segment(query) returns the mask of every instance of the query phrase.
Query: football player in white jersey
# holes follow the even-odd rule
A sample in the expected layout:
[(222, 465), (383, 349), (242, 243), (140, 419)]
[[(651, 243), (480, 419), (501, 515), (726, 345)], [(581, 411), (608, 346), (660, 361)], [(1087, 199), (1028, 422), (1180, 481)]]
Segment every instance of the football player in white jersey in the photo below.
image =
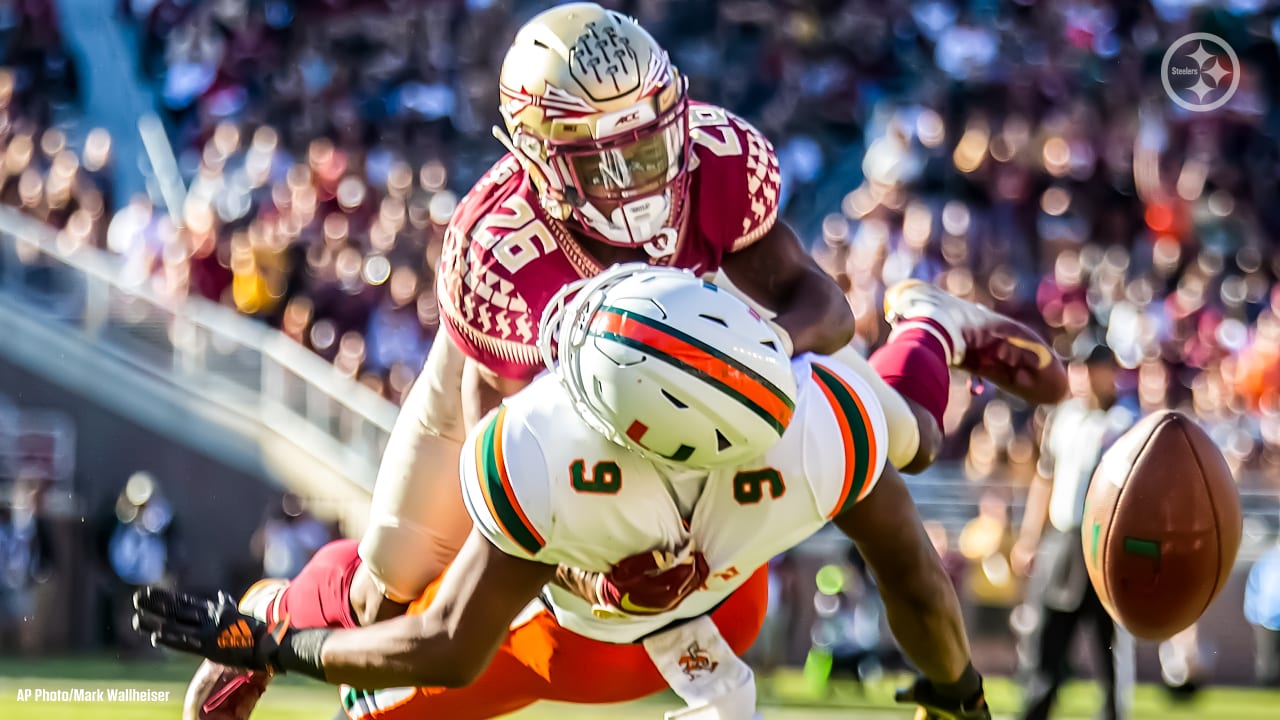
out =
[[(764, 607), (741, 589), (760, 579), (767, 559), (794, 546), (830, 521), (854, 540), (878, 578), (892, 632), (923, 675), (901, 698), (923, 708), (921, 718), (990, 718), (969, 651), (955, 594), (923, 529), (906, 486), (885, 457), (886, 424), (875, 395), (857, 373), (824, 356), (788, 357), (770, 324), (732, 295), (683, 271), (631, 265), (616, 267), (591, 280), (568, 302), (552, 303), (541, 332), (544, 357), (552, 369), (485, 418), (468, 438), (462, 464), (463, 493), (475, 528), (449, 571), (402, 617), (355, 629), (288, 629), (288, 619), (244, 615), (226, 594), (210, 600), (153, 588), (138, 593), (136, 625), (154, 641), (232, 666), (303, 674), (348, 687), (343, 699), (351, 718), (493, 718), (537, 701), (614, 702), (645, 696), (670, 684), (691, 706), (668, 717), (751, 718), (755, 709), (750, 673), (735, 657), (753, 641)], [(615, 603), (629, 613), (604, 611), (554, 583), (558, 565), (606, 575), (622, 559), (650, 553), (663, 568), (697, 558), (705, 581), (681, 589), (677, 604), (654, 612), (624, 596)]]

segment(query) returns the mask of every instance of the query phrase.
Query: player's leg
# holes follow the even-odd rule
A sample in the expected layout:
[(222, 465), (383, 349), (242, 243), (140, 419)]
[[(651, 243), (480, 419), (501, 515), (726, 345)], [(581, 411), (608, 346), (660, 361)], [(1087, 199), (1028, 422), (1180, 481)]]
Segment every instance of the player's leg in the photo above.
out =
[(1104, 720), (1118, 720), (1118, 695), (1117, 691), (1118, 665), (1114, 644), (1116, 633), (1114, 624), (1104, 611), (1095, 593), (1089, 592), (1081, 609), (1082, 620), (1087, 626), (1098, 671), (1097, 679), (1103, 694), (1103, 705), (1097, 716)]
[[(946, 364), (992, 382), (1002, 389), (1032, 404), (1051, 404), (1060, 401), (1068, 393), (1066, 369), (1046, 341), (1025, 325), (981, 305), (961, 299), (925, 282), (910, 279), (891, 288), (885, 294), (885, 316), (893, 327), (890, 340), (910, 335), (922, 343), (929, 344), (922, 333), (934, 336), (934, 352), (942, 351)], [(922, 404), (931, 410), (930, 399), (921, 399)]]
[[(1056, 402), (1066, 393), (1066, 371), (1046, 342), (1030, 329), (1005, 316), (916, 280), (897, 284), (886, 293), (885, 314), (893, 328), (887, 343), (866, 360), (850, 347), (832, 356), (865, 378), (883, 407), (889, 429), (887, 458), (894, 467), (909, 473), (919, 472), (931, 465), (943, 442), (942, 421), (949, 398), (950, 367), (960, 368), (996, 383), (1000, 387), (1031, 402)], [(774, 314), (737, 289), (722, 271), (715, 276), (715, 282), (738, 296), (764, 317), (771, 318)]]
[(465, 356), (448, 335), (442, 332), (433, 344), (425, 366), (399, 413), (382, 459), (371, 502), (370, 523), (360, 543), (361, 566), (352, 584), (352, 605), (363, 624), (402, 613), (405, 604), (418, 597), (456, 556), (472, 525), (463, 505), (458, 477), (458, 461), (466, 432), (462, 410), (461, 387)]
[(943, 417), (949, 397), (949, 368), (956, 367), (993, 382), (1001, 388), (1032, 403), (1057, 402), (1066, 392), (1066, 371), (1044, 340), (1026, 326), (984, 307), (956, 297), (925, 283), (913, 280), (897, 284), (885, 293), (885, 314), (893, 329), (887, 342), (865, 363), (859, 363), (847, 353), (837, 357), (867, 379), (884, 409), (890, 427), (889, 463), (907, 472), (918, 472), (931, 464), (941, 446)]
[(1135, 664), (1133, 639), (1128, 633), (1118, 627), (1105, 609), (1093, 588), (1089, 585), (1080, 611), (1081, 622), (1087, 624), (1098, 669), (1098, 681), (1103, 692), (1103, 706), (1097, 716), (1105, 720), (1116, 720), (1127, 717), (1134, 685)]
[(1270, 629), (1260, 625), (1254, 625), (1255, 657), (1255, 680), (1258, 685), (1268, 687), (1280, 685), (1280, 631)]
[(1061, 684), (1066, 677), (1069, 652), (1077, 623), (1079, 613), (1050, 609), (1042, 605), (1035, 610), (1039, 613), (1034, 627), (1024, 640), (1023, 647), (1019, 653), (1020, 661), (1026, 664), (1025, 670), (1022, 720), (1048, 720)]

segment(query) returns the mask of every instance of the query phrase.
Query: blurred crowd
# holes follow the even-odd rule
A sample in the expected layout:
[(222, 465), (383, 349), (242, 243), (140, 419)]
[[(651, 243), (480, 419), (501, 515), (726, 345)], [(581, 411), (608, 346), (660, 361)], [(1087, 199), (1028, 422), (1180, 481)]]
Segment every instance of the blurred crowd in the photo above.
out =
[[(1280, 463), (1280, 270), (1271, 253), (1280, 218), (1276, 203), (1280, 19), (1261, 2), (1017, 2), (1013, 0), (788, 0), (606, 2), (633, 14), (663, 42), (691, 83), (692, 97), (729, 106), (758, 125), (776, 144), (784, 176), (784, 213), (847, 292), (859, 320), (859, 342), (870, 350), (885, 336), (879, 310), (884, 287), (909, 276), (937, 282), (956, 294), (989, 303), (1046, 331), (1066, 358), (1105, 342), (1119, 357), (1124, 397), (1140, 408), (1190, 407), (1208, 424), (1238, 470)], [(110, 139), (98, 130), (75, 152), (56, 123), (59, 104), (75, 98), (75, 79), (45, 1), (12, 4), (0, 76), (0, 98), (6, 106), (3, 199), (65, 228), (62, 238), (111, 248), (169, 296), (201, 295), (268, 322), (392, 400), (403, 398), (438, 329), (433, 270), (444, 228), (460, 196), (502, 150), (488, 132), (496, 117), (498, 66), (514, 28), (544, 4), (525, 0), (120, 0), (117, 15), (137, 31), (139, 73), (157, 89), (187, 189), (179, 207), (164, 208), (139, 195), (108, 220)], [(958, 383), (948, 420), (955, 456), (976, 476), (1027, 476), (1034, 467), (1038, 415), (1005, 399)], [(1188, 113), (1169, 101), (1160, 82), (1159, 61), (1175, 38), (1192, 31), (1214, 32), (1232, 44), (1242, 65), (1236, 96), (1213, 113)]]
[[(864, 51), (876, 60), (855, 60), (863, 134), (860, 183), (847, 184), (840, 211), (823, 220), (818, 255), (845, 287), (859, 320), (861, 341), (872, 347), (886, 330), (877, 320), (882, 288), (906, 277), (926, 278), (961, 296), (980, 300), (1046, 331), (1063, 357), (1082, 358), (1098, 343), (1109, 345), (1120, 361), (1122, 398), (1145, 411), (1166, 407), (1190, 409), (1206, 424), (1236, 469), (1273, 467), (1280, 458), (1280, 325), (1274, 249), (1280, 219), (1273, 201), (1279, 180), (1276, 136), (1280, 22), (1251, 3), (1224, 3), (1218, 9), (1160, 1), (1152, 3), (894, 3), (899, 13), (860, 13)], [(985, 478), (998, 471), (1025, 477), (1034, 471), (1037, 417), (986, 392), (975, 396), (958, 384), (948, 423), (970, 473)], [(1159, 71), (1161, 58), (1179, 36), (1194, 31), (1214, 32), (1231, 43), (1242, 64), (1239, 90), (1222, 108), (1206, 113), (1183, 111), (1166, 97)], [(837, 14), (860, 4), (841, 2)]]
[(0, 203), (18, 208), (65, 231), (71, 244), (103, 244), (112, 206), (111, 188), (108, 176), (111, 153), (110, 137), (99, 129), (76, 138), (74, 148), (67, 129), (78, 120), (77, 108), (81, 91), (77, 68), (62, 36), (54, 0), (28, 0), (0, 5)]

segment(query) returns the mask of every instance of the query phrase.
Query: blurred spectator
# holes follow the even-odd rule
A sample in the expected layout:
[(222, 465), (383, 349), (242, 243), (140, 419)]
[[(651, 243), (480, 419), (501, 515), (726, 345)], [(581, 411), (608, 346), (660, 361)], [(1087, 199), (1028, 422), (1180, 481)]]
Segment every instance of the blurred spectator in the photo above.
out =
[(29, 655), (39, 651), (41, 643), (40, 631), (44, 621), (36, 592), (39, 585), (48, 581), (55, 566), (52, 531), (42, 509), (42, 499), (50, 484), (41, 473), (22, 470), (9, 489), (10, 497), (0, 504), (0, 652), (7, 655)]
[(1014, 533), (1010, 523), (1010, 510), (1006, 500), (993, 491), (986, 491), (980, 499), (978, 515), (964, 526), (959, 538), (959, 552), (968, 561), (963, 599), (972, 611), (965, 625), (973, 638), (1007, 635), (1010, 610), (1019, 602), (1022, 592), (1021, 583), (1010, 567), (1010, 556), (1014, 543)]
[(1245, 593), (1244, 610), (1245, 619), (1254, 627), (1255, 649), (1255, 673), (1258, 684), (1269, 686), (1280, 686), (1280, 542), (1267, 551), (1252, 567), (1249, 574)]
[(105, 215), (109, 209), (110, 189), (104, 169), (109, 161), (109, 139), (103, 130), (93, 130), (82, 158), (65, 129), (81, 120), (78, 116), (80, 89), (73, 56), (63, 42), (54, 0), (31, 0), (5, 4), (0, 14), (0, 203), (16, 207), (61, 231), (58, 237), (60, 248), (67, 252), (83, 245), (102, 245), (106, 229)]
[[(929, 280), (1045, 329), (1064, 354), (1082, 333), (1103, 338), (1116, 349), (1126, 377), (1140, 375), (1144, 401), (1207, 410), (1235, 468), (1280, 465), (1280, 362), (1270, 290), (1280, 267), (1270, 261), (1280, 221), (1273, 205), (1277, 82), (1244, 82), (1233, 101), (1216, 113), (1184, 113), (1166, 99), (1156, 67), (1169, 41), (1207, 25), (1234, 43), (1244, 79), (1280, 77), (1274, 46), (1274, 12), (1167, 11), (1143, 4), (986, 3), (846, 0), (773, 4), (742, 0), (684, 2), (615, 0), (608, 5), (636, 15), (669, 50), (698, 100), (723, 104), (760, 126), (775, 142), (784, 178), (783, 211), (847, 293), (859, 322), (857, 344), (869, 350), (885, 338), (877, 309), (885, 286), (909, 276)], [(191, 187), (180, 234), (146, 244), (172, 295), (195, 292), (270, 322), (396, 401), (417, 372), (438, 320), (431, 290), (441, 231), (459, 194), (502, 152), (485, 131), (496, 119), (496, 77), (507, 39), (543, 2), (300, 4), (251, 0), (122, 2), (121, 14), (139, 23), (145, 72), (162, 88), (182, 169)], [(948, 419), (950, 457), (969, 456), (971, 475), (1029, 477), (1035, 452), (1030, 413), (1020, 406), (958, 392)]]
[(154, 476), (147, 472), (139, 471), (130, 476), (101, 528), (103, 538), (99, 547), (104, 549), (109, 578), (110, 627), (113, 641), (128, 651), (143, 652), (150, 644), (131, 628), (132, 594), (140, 587), (175, 583), (181, 568), (181, 550), (178, 540), (178, 529), (172, 506), (162, 493)]
[(279, 506), (272, 509), (253, 539), (254, 553), (262, 558), (262, 578), (292, 579), (317, 550), (332, 539), (329, 528), (305, 509), (300, 498), (291, 493), (285, 493)]
[(1114, 720), (1124, 717), (1131, 700), (1134, 667), (1132, 639), (1108, 616), (1088, 578), (1081, 534), (1086, 489), (1105, 449), (1136, 422), (1137, 414), (1118, 402), (1116, 383), (1116, 359), (1111, 349), (1101, 344), (1083, 350), (1068, 366), (1072, 397), (1053, 409), (1043, 432), (1041, 462), (1027, 502), (1020, 537), (1013, 553), (1014, 570), (1024, 575), (1032, 572), (1026, 603), (1032, 617), (1019, 652), (1020, 672), (1026, 677), (1023, 719), (1047, 720), (1056, 700), (1057, 691), (1070, 672), (1071, 644), (1078, 630), (1089, 629), (1105, 701), (1098, 717)]

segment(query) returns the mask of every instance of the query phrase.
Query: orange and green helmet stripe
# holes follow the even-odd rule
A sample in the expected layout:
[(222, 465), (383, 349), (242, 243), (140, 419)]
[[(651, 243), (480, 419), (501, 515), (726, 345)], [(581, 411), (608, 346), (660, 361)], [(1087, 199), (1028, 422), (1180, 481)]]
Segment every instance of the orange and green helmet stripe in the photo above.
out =
[(501, 405), (485, 426), (476, 443), (476, 463), (478, 479), (489, 512), (497, 521), (504, 534), (531, 555), (535, 555), (545, 545), (545, 541), (527, 517), (520, 506), (513, 490), (505, 461), (503, 446), (503, 425), (505, 421), (506, 407)]
[(745, 408), (765, 421), (781, 435), (790, 422), (794, 411), (794, 399), (767, 379), (727, 354), (692, 336), (655, 319), (612, 306), (602, 306), (594, 317), (589, 328), (590, 335), (622, 344), (698, 377), (740, 402)]
[(842, 437), (845, 462), (845, 476), (842, 492), (829, 517), (833, 517), (863, 498), (872, 486), (872, 479), (875, 468), (876, 441), (872, 423), (865, 406), (854, 390), (837, 374), (820, 364), (812, 363), (813, 378), (827, 399), (837, 420)]

